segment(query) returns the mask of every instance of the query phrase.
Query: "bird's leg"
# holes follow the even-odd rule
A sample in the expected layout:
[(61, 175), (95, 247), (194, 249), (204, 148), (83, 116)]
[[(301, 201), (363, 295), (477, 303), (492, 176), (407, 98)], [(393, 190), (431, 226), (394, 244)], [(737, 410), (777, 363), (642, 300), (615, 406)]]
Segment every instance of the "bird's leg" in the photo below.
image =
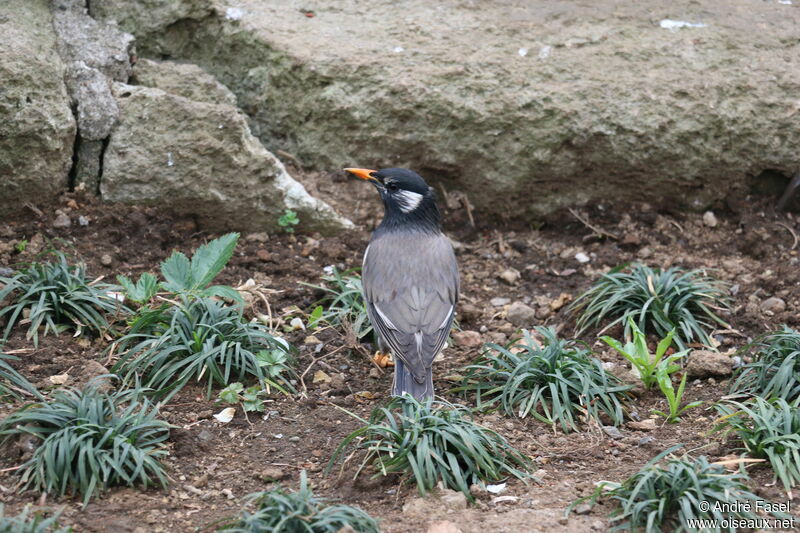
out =
[(387, 351), (377, 350), (374, 355), (372, 359), (375, 364), (381, 368), (385, 368), (390, 366), (394, 366), (394, 361), (393, 361), (391, 353)]

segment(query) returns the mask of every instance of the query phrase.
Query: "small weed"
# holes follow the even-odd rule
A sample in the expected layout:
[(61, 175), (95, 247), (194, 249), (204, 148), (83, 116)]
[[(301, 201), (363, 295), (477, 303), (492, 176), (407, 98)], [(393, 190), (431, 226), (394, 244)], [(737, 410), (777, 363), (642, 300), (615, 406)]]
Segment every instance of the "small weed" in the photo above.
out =
[(664, 338), (658, 343), (655, 354), (651, 354), (647, 345), (646, 337), (630, 316), (628, 322), (628, 328), (632, 332), (633, 340), (628, 342), (623, 346), (619, 341), (604, 335), (601, 340), (625, 357), (637, 371), (645, 388), (649, 389), (656, 384), (660, 384), (658, 377), (659, 369), (668, 376), (680, 369), (680, 366), (673, 363), (682, 359), (686, 355), (687, 349), (664, 357), (672, 342), (674, 331), (668, 332)]
[(757, 396), (747, 403), (728, 401), (716, 406), (722, 416), (715, 430), (727, 433), (734, 432), (742, 441), (746, 451), (751, 457), (767, 459), (773, 470), (776, 478), (780, 481), (791, 496), (791, 489), (800, 483), (800, 414), (799, 399), (791, 404), (781, 398), (774, 398), (768, 401)]
[(15, 245), (15, 249), (18, 253), (22, 253), (26, 250), (29, 243), (30, 242), (26, 239), (22, 239)]
[(236, 290), (231, 287), (222, 285), (210, 285), (213, 281), (231, 259), (239, 237), (239, 233), (229, 233), (198, 247), (191, 259), (181, 252), (175, 251), (161, 263), (161, 271), (164, 281), (160, 282), (153, 274), (147, 273), (142, 274), (136, 283), (125, 276), (117, 276), (129, 299), (140, 304), (146, 304), (154, 298), (159, 290), (166, 291), (171, 298), (179, 298), (184, 304), (199, 298), (219, 297), (242, 303), (242, 298)]
[(11, 302), (0, 310), (0, 319), (5, 318), (7, 323), (2, 339), (7, 340), (13, 327), (18, 324), (29, 324), (26, 336), (37, 346), (41, 327), (43, 335), (50, 333), (57, 334), (71, 327), (79, 333), (87, 330), (101, 334), (110, 328), (105, 313), (128, 312), (110, 293), (117, 287), (107, 284), (93, 283), (86, 277), (84, 265), (71, 266), (62, 252), (54, 252), (56, 261), (51, 263), (34, 263), (12, 277), (0, 277), (0, 302), (7, 299)]
[(530, 465), (529, 459), (515, 449), (499, 434), (474, 422), (471, 413), (467, 408), (433, 400), (420, 402), (407, 395), (394, 398), (383, 408), (374, 409), (368, 421), (351, 414), (366, 424), (346, 437), (336, 450), (328, 466), (329, 471), (345, 448), (354, 443), (357, 449), (367, 451), (356, 476), (368, 465), (372, 465), (376, 471), (375, 477), (396, 474), (413, 476), (420, 494), (424, 495), (441, 481), (445, 486), (462, 492), (472, 502), (469, 485), (500, 480), (512, 476), (526, 482), (533, 477), (525, 471)]
[(29, 460), (17, 471), (21, 477), (21, 490), (33, 489), (53, 495), (82, 495), (84, 507), (95, 496), (110, 486), (159, 485), (165, 487), (168, 480), (159, 459), (168, 454), (165, 444), (170, 435), (169, 424), (157, 418), (158, 407), (140, 398), (143, 390), (135, 389), (106, 393), (91, 385), (82, 390), (64, 390), (55, 392), (53, 400), (27, 405), (0, 421), (0, 441), (5, 442), (13, 436), (28, 434), (40, 439), (40, 443)]
[(750, 345), (745, 349), (755, 349), (752, 361), (737, 370), (731, 389), (732, 393), (743, 393), (760, 396), (765, 398), (778, 397), (790, 402), (800, 398), (800, 333), (785, 325), (781, 330), (768, 333)]
[(522, 340), (512, 342), (505, 347), (493, 344), (486, 345), (484, 352), (474, 363), (466, 367), (464, 380), (454, 391), (475, 391), (478, 408), (499, 406), (506, 414), (523, 418), (529, 415), (551, 425), (560, 424), (564, 431), (578, 430), (578, 420), (582, 415), (597, 420), (605, 414), (615, 425), (622, 423), (624, 418), (623, 404), (631, 387), (623, 384), (613, 375), (606, 373), (600, 361), (592, 357), (590, 351), (578, 342), (559, 339), (553, 329), (536, 328), (543, 340), (539, 343), (526, 331)]
[(294, 233), (294, 226), (298, 225), (300, 221), (295, 211), (288, 209), (286, 209), (282, 215), (278, 219), (278, 225), (283, 228), (286, 233)]
[(379, 533), (378, 522), (361, 509), (341, 504), (331, 504), (325, 499), (316, 497), (308, 485), (306, 471), (301, 471), (300, 488), (297, 492), (287, 492), (280, 488), (267, 492), (262, 492), (249, 495), (247, 500), (257, 508), (254, 512), (242, 511), (239, 517), (227, 521), (217, 530), (232, 533), (335, 533), (348, 530), (360, 533)]
[(578, 335), (590, 327), (624, 325), (626, 337), (630, 334), (629, 321), (632, 317), (641, 331), (654, 333), (663, 337), (674, 329), (674, 342), (682, 350), (691, 342), (697, 341), (710, 346), (709, 332), (717, 324), (728, 327), (717, 313), (728, 308), (730, 299), (723, 283), (706, 275), (704, 270), (684, 271), (678, 268), (663, 270), (650, 268), (640, 264), (629, 266), (624, 265), (606, 274), (589, 289), (572, 303), (569, 309), (579, 315), (577, 321)]
[(252, 386), (245, 389), (242, 383), (236, 382), (229, 385), (220, 391), (218, 397), (221, 402), (228, 404), (241, 404), (244, 411), (249, 412), (263, 412), (265, 409), (262, 396), (266, 395), (266, 391), (257, 385)]
[(684, 373), (676, 392), (673, 386), (672, 379), (668, 371), (669, 367), (665, 364), (661, 364), (656, 371), (656, 380), (661, 391), (667, 401), (669, 413), (653, 409), (652, 412), (665, 418), (666, 423), (672, 423), (680, 421), (680, 415), (688, 410), (702, 405), (703, 401), (695, 401), (682, 406), (681, 405), (688, 375)]

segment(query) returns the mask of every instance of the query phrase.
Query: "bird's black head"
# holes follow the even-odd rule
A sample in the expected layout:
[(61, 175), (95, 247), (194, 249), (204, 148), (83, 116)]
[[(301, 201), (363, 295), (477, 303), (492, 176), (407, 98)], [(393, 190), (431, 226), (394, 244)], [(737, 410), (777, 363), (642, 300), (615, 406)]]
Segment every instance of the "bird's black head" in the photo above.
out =
[(362, 179), (370, 181), (378, 189), (384, 204), (384, 218), (380, 227), (385, 229), (398, 228), (410, 230), (431, 231), (439, 231), (439, 215), (434, 190), (428, 186), (422, 177), (410, 170), (402, 168), (389, 168), (378, 170), (374, 170), (355, 168), (347, 168), (346, 171)]

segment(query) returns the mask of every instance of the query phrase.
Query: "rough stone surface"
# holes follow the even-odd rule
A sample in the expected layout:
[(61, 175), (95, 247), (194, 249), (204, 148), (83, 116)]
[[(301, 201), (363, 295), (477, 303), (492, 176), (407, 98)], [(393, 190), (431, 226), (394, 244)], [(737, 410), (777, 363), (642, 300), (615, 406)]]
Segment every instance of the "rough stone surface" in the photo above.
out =
[(766, 313), (775, 314), (784, 312), (786, 308), (786, 304), (784, 300), (778, 297), (770, 297), (763, 301), (760, 306), (761, 310)]
[[(789, 174), (800, 165), (797, 94), (800, 90), (800, 43), (796, 38), (800, 10), (774, 2), (730, 1), (698, 5), (687, 0), (662, 4), (636, 3), (621, 8), (609, 2), (560, 2), (484, 3), (458, 0), (397, 2), (342, 0), (313, 6), (315, 17), (303, 17), (294, 3), (277, 0), (240, 0), (236, 4), (242, 17), (226, 17), (228, 5), (220, 0), (145, 2), (92, 0), (92, 12), (115, 19), (142, 38), (137, 46), (153, 57), (163, 55), (200, 64), (236, 93), (239, 103), (252, 119), (253, 130), (271, 150), (282, 149), (319, 168), (340, 168), (344, 165), (409, 166), (448, 188), (465, 190), (478, 210), (532, 217), (568, 205), (602, 199), (648, 201), (701, 209), (720, 197), (745, 191), (765, 168)], [(660, 20), (680, 18), (706, 26), (670, 30), (659, 26)]]
[(0, 129), (0, 215), (19, 213), (27, 202), (37, 203), (51, 200), (67, 186), (76, 126), (64, 81), (64, 68), (56, 49), (56, 39), (47, 0), (6, 0), (0, 3)]
[(691, 378), (723, 377), (730, 376), (733, 370), (733, 362), (732, 358), (724, 354), (707, 350), (695, 350), (690, 354), (686, 369), (687, 374)]
[(452, 335), (454, 343), (458, 346), (469, 348), (477, 347), (482, 344), (482, 339), (479, 332), (470, 330), (463, 330), (465, 331), (454, 332)]
[(513, 324), (520, 327), (531, 326), (536, 319), (536, 311), (529, 306), (521, 302), (515, 302), (510, 305), (507, 311), (507, 319)]
[(340, 217), (326, 204), (311, 197), (303, 186), (290, 177), (281, 163), (250, 133), (245, 116), (237, 109), (227, 105), (198, 102), (157, 89), (115, 83), (114, 88), (120, 110), (120, 121), (110, 137), (105, 153), (101, 194), (105, 200), (139, 204), (168, 204), (177, 213), (196, 215), (208, 228), (219, 229), (231, 227), (246, 230), (265, 230), (277, 228), (277, 219), (286, 208), (296, 210), (304, 228), (311, 230), (332, 231), (351, 226), (350, 222)]
[(66, 79), (73, 103), (77, 109), (78, 132), (82, 140), (93, 141), (100, 141), (108, 137), (118, 118), (119, 112), (116, 101), (111, 92), (108, 78), (96, 68), (89, 67), (81, 61), (76, 61), (69, 64)]
[(236, 96), (226, 87), (197, 65), (167, 61), (155, 61), (147, 59), (139, 59), (134, 67), (132, 82), (133, 84), (162, 89), (167, 92), (193, 100), (221, 104), (236, 105)]
[(75, 187), (81, 189), (96, 193), (99, 191), (101, 160), (103, 151), (103, 140), (92, 141), (80, 139), (75, 147), (74, 180)]
[(66, 84), (77, 119), (78, 139), (74, 148), (74, 186), (82, 187), (92, 192), (98, 191), (102, 163), (102, 142), (107, 138), (118, 119), (119, 111), (116, 101), (111, 92), (110, 80), (127, 81), (131, 71), (130, 57), (134, 53), (133, 36), (120, 30), (116, 25), (108, 22), (99, 22), (88, 15), (84, 0), (53, 0), (53, 24), (57, 37), (58, 52), (66, 66)]
[(133, 45), (135, 37), (122, 31), (114, 24), (106, 22), (100, 22), (88, 15), (84, 0), (53, 0), (54, 27), (59, 38), (58, 49), (62, 57), (81, 62), (87, 67), (97, 69), (106, 76), (116, 81), (127, 82), (131, 73), (130, 55), (134, 53)]

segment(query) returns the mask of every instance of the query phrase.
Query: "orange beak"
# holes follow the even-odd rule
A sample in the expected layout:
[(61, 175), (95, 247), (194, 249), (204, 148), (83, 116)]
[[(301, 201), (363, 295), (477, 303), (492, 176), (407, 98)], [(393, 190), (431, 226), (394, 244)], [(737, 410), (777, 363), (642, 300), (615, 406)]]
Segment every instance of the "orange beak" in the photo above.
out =
[(376, 178), (370, 175), (378, 171), (375, 170), (359, 168), (345, 168), (344, 171), (354, 175), (359, 178), (365, 180), (380, 183), (380, 181)]

